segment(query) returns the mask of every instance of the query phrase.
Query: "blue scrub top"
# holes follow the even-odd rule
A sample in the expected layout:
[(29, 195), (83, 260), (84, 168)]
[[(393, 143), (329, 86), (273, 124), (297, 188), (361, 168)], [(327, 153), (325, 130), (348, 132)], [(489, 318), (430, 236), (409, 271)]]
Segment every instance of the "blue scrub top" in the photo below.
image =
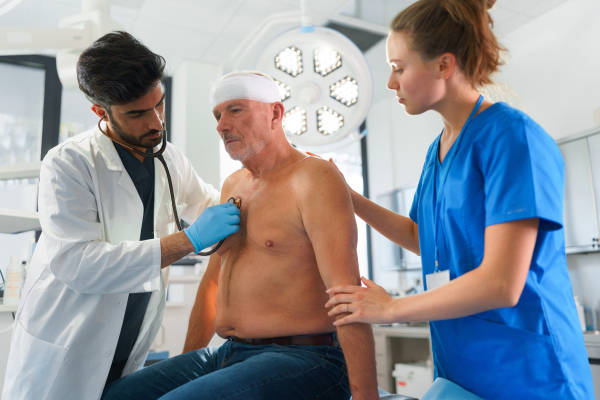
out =
[[(480, 266), (484, 255), (484, 234), (487, 226), (526, 218), (540, 218), (539, 230), (530, 268), (522, 295), (517, 306), (493, 310), (462, 318), (431, 322), (431, 336), (436, 376), (444, 377), (486, 399), (594, 399), (590, 369), (567, 269), (562, 221), (563, 214), (564, 162), (556, 144), (544, 130), (525, 114), (503, 103), (496, 103), (478, 114), (462, 132), (462, 140), (454, 144), (442, 164), (438, 163), (439, 136), (430, 146), (410, 214), (411, 219), (418, 224), (422, 263), (424, 276), (433, 272), (435, 262), (433, 185), (447, 176), (442, 192), (437, 191), (440, 204), (437, 240), (440, 270), (450, 269), (450, 278), (454, 279)], [(454, 163), (447, 162), (456, 151)]]

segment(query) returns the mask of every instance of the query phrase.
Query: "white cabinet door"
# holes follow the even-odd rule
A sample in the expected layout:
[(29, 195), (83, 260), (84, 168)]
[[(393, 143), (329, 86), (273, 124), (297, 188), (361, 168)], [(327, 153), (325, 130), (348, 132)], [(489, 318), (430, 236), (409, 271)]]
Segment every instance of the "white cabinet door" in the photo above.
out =
[[(401, 269), (401, 248), (374, 229), (372, 231), (378, 246), (379, 251), (378, 255), (379, 263), (378, 268), (382, 271), (395, 271)], [(377, 197), (377, 204), (396, 213), (398, 213), (403, 205), (401, 199), (399, 199), (399, 191), (394, 191)]]
[[(404, 269), (417, 269), (421, 268), (421, 257), (412, 252), (405, 249), (401, 249), (402, 264)], [(414, 197), (416, 193), (417, 185), (407, 186), (408, 187), (403, 188), (401, 192), (403, 197), (405, 206), (401, 214), (407, 217), (409, 217), (410, 212), (413, 202)]]
[[(589, 152), (589, 158), (591, 169), (592, 180), (598, 225), (600, 230), (600, 133), (587, 137)], [(600, 244), (596, 239), (595, 244), (596, 249), (599, 249)]]
[(577, 252), (592, 251), (597, 249), (599, 233), (594, 192), (592, 181), (588, 144), (587, 137), (558, 145), (565, 161), (565, 189), (564, 212), (565, 244), (568, 253)]

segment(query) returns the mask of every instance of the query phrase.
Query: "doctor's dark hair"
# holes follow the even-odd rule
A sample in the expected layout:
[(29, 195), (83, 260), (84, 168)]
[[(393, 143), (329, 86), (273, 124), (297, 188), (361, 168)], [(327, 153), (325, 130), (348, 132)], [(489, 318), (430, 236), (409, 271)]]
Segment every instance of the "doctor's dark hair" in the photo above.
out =
[(92, 103), (98, 104), (110, 112), (110, 106), (126, 104), (139, 99), (152, 91), (165, 76), (165, 69), (166, 63), (163, 57), (154, 53), (129, 33), (121, 31), (114, 31), (97, 40), (81, 54), (77, 63), (77, 77), (80, 89)]
[(429, 61), (445, 53), (451, 53), (456, 57), (457, 63), (471, 84), (477, 89), (493, 82), (489, 76), (499, 70), (499, 66), (503, 64), (501, 53), (507, 50), (499, 44), (492, 30), (493, 21), (487, 10), (494, 5), (495, 0), (419, 0), (398, 14), (391, 23), (390, 27), (391, 31), (402, 33), (407, 40), (409, 47), (418, 52), (423, 60)]

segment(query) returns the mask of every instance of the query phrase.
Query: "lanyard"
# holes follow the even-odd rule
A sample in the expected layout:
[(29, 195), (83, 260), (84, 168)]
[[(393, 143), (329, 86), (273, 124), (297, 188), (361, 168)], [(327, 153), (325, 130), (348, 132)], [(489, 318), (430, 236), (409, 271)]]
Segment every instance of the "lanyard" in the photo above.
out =
[[(446, 157), (447, 168), (442, 173), (439, 191), (441, 196), (448, 175), (451, 167), (456, 157), (460, 143), (463, 137), (464, 132), (471, 121), (479, 109), (484, 99), (483, 95), (480, 96), (475, 106), (461, 130), (458, 137)], [(435, 154), (437, 158), (434, 163), (433, 180), (433, 195), (434, 217), (435, 224), (434, 231), (435, 257), (435, 273), (439, 272), (439, 252), (437, 239), (439, 229), (441, 201), (438, 197), (437, 188), (437, 165), (439, 161), (439, 139), (438, 141), (438, 150)]]

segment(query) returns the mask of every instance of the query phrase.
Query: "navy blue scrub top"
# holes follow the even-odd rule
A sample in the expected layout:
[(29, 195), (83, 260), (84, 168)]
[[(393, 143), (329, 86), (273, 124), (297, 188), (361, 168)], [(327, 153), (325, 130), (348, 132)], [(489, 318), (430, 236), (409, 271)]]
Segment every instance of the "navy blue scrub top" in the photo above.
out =
[[(503, 103), (496, 103), (478, 114), (465, 129), (458, 147), (454, 143), (443, 163), (439, 162), (439, 136), (430, 147), (409, 216), (418, 224), (423, 276), (434, 272), (435, 265), (433, 181), (439, 182), (447, 175), (445, 185), (436, 193), (440, 202), (437, 243), (439, 255), (439, 270), (450, 270), (450, 279), (454, 279), (478, 267), (483, 260), (485, 228), (491, 225), (528, 218), (540, 218), (539, 230), (532, 260), (525, 287), (517, 306), (492, 310), (467, 317), (431, 322), (430, 327), (436, 377), (443, 377), (486, 399), (594, 399), (591, 374), (567, 269), (562, 221), (563, 215), (564, 162), (556, 144), (544, 130), (525, 114)], [(456, 152), (454, 162), (448, 167), (452, 152)]]
[[(140, 236), (140, 241), (154, 239), (154, 223), (153, 219), (154, 207), (154, 195), (155, 181), (154, 158), (146, 158), (143, 163), (127, 150), (117, 143), (113, 142), (126, 170), (133, 182), (143, 204), (143, 218)], [(113, 363), (108, 377), (107, 384), (120, 377), (138, 336), (151, 295), (150, 291), (142, 293), (133, 293), (129, 294), (122, 327), (113, 359)]]

